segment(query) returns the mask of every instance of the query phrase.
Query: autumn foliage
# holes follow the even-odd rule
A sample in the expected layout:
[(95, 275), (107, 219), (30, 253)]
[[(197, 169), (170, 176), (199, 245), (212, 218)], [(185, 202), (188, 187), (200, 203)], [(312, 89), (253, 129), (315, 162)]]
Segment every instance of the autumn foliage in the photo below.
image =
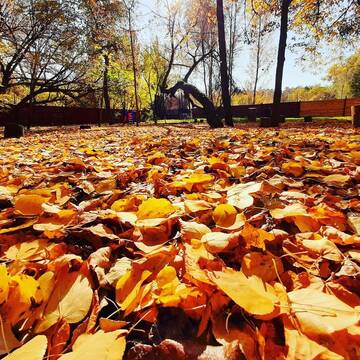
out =
[(339, 359), (354, 360), (360, 358), (360, 288), (359, 284), (360, 242), (360, 134), (345, 127), (286, 128), (278, 131), (254, 129), (209, 130), (202, 126), (185, 128), (172, 126), (168, 128), (106, 129), (40, 132), (19, 140), (3, 140), (0, 155), (0, 352), (5, 359), (57, 360), (84, 359), (108, 360), (133, 359)]

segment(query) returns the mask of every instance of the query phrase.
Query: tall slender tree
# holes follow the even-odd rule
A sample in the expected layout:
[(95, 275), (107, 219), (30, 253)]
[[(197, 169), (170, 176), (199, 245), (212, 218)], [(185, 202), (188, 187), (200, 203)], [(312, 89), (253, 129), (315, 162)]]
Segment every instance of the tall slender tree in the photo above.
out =
[(95, 2), (90, 0), (85, 0), (83, 4), (87, 17), (88, 37), (89, 52), (93, 58), (101, 57), (103, 66), (102, 75), (102, 98), (100, 103), (105, 105), (105, 121), (111, 121), (111, 100), (109, 74), (112, 63), (113, 56), (118, 52), (119, 44), (119, 35), (117, 29), (118, 24), (123, 18), (123, 10), (119, 3), (113, 0), (104, 0)]
[(277, 59), (275, 81), (274, 94), (273, 98), (272, 121), (272, 125), (274, 126), (278, 125), (280, 118), (280, 108), (282, 92), (283, 73), (284, 69), (285, 57), (287, 42), (288, 27), (289, 15), (289, 10), (292, 0), (282, 0), (281, 5), (281, 9), (280, 32)]
[(126, 9), (128, 22), (128, 27), (130, 42), (131, 54), (132, 62), (133, 78), (135, 98), (136, 118), (136, 125), (139, 126), (139, 113), (140, 109), (139, 105), (138, 88), (136, 59), (135, 48), (135, 32), (133, 28), (133, 13), (135, 9), (136, 5), (136, 0), (131, 0), (127, 1), (123, 0), (123, 3)]
[(231, 101), (229, 85), (229, 78), (227, 62), (226, 40), (225, 36), (224, 15), (224, 9), (222, 0), (217, 0), (217, 10), (218, 32), (219, 43), (220, 65), (221, 80), (222, 96), (225, 119), (225, 124), (229, 126), (234, 126), (232, 118)]

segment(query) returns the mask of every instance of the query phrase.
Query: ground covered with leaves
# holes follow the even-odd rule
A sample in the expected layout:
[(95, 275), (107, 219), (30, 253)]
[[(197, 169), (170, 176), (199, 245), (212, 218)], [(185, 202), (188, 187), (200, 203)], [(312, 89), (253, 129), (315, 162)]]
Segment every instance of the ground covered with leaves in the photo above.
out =
[(184, 127), (101, 128), (84, 131), (74, 129), (39, 131), (18, 140), (1, 140), (0, 162), (0, 352), (7, 360), (76, 359), (112, 360), (127, 359), (341, 359), (354, 360), (360, 358), (360, 288), (359, 283), (360, 241), (360, 134), (342, 124), (336, 127), (316, 125), (312, 127), (289, 126), (281, 130), (255, 129), (223, 129), (210, 131), (206, 126)]

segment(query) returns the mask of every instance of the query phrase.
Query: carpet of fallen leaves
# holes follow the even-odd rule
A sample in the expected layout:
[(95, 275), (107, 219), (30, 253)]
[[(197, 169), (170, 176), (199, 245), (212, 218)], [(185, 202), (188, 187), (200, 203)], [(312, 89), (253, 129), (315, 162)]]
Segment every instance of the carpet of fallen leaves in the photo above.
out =
[(40, 131), (18, 140), (1, 140), (0, 162), (0, 353), (5, 359), (42, 360), (199, 359), (332, 359), (360, 359), (360, 315), (360, 133), (343, 126), (333, 127), (288, 127), (280, 130), (256, 129), (224, 129), (211, 131), (204, 127), (180, 127), (102, 128), (83, 131), (76, 129)]

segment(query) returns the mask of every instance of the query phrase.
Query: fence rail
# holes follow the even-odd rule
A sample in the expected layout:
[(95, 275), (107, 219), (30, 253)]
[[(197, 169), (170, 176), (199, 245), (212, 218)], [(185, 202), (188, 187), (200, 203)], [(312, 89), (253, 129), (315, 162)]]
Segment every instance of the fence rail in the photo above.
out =
[(116, 122), (120, 122), (125, 121), (122, 115), (122, 110), (111, 110), (108, 114), (104, 109), (94, 108), (70, 107), (44, 106), (30, 106), (19, 109), (15, 112), (9, 113), (0, 111), (0, 126), (4, 126), (6, 123), (15, 122), (28, 126), (64, 126), (71, 125), (96, 124), (109, 122), (108, 119), (112, 119)]
[[(351, 106), (360, 105), (360, 98), (353, 98), (351, 99), (315, 101), (293, 102), (282, 103), (280, 106), (280, 112), (282, 116), (298, 118), (297, 117), (313, 116), (315, 117), (351, 116)], [(248, 117), (255, 109), (257, 117), (271, 116), (272, 104), (258, 104), (256, 105), (237, 105), (232, 107), (233, 117)], [(204, 117), (203, 109), (199, 108), (193, 109), (193, 117)], [(219, 112), (224, 111), (220, 107)]]
[(321, 116), (319, 117), (326, 116), (351, 116), (351, 107), (356, 105), (360, 105), (360, 98), (354, 98), (350, 99), (336, 100), (314, 101), (300, 102), (300, 117), (307, 116)]
[[(12, 113), (0, 112), (0, 126), (4, 126), (6, 123), (15, 122), (25, 125), (34, 126), (59, 126), (107, 123), (109, 118), (114, 119), (115, 124), (125, 121), (121, 115), (121, 110), (111, 110), (110, 114), (103, 109), (93, 108), (60, 107), (52, 106), (29, 106)], [(351, 116), (351, 106), (360, 105), (360, 98), (353, 98), (351, 99), (315, 101), (293, 102), (282, 103), (280, 107), (281, 116), (290, 117), (294, 117), (317, 116), (322, 117)], [(256, 105), (238, 105), (232, 107), (234, 117), (247, 117), (255, 111), (257, 117), (266, 117), (271, 115), (272, 104), (260, 104)], [(200, 118), (204, 116), (203, 108), (195, 108), (193, 111), (193, 117)], [(219, 107), (220, 114), (223, 110)]]

